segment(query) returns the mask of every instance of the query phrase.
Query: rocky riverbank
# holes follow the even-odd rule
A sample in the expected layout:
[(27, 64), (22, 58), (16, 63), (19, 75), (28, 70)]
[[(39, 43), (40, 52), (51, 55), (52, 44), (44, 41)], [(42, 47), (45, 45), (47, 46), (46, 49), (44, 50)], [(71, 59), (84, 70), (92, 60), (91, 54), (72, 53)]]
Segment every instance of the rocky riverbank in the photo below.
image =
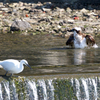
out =
[[(88, 8), (91, 10), (88, 10), (84, 8), (77, 10), (70, 8), (69, 4), (67, 3), (61, 4), (54, 4), (49, 2), (45, 3), (25, 3), (21, 2), (17, 3), (7, 3), (3, 4), (1, 1), (0, 6), (0, 33), (6, 33), (10, 32), (12, 33), (16, 32), (20, 33), (19, 32), (26, 35), (29, 34), (33, 35), (40, 34), (52, 34), (62, 36), (62, 37), (69, 36), (70, 33), (66, 30), (77, 26), (82, 28), (83, 32), (87, 33), (85, 34), (99, 35), (100, 33), (100, 11), (98, 10), (96, 10), (91, 7)], [(60, 8), (59, 6), (60, 5)]]

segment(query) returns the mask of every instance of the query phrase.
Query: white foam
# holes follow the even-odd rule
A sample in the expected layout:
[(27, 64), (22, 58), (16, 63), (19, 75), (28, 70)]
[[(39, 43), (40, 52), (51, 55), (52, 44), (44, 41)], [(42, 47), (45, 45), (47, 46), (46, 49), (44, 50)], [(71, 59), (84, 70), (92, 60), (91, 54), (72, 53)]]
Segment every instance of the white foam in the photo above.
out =
[(95, 48), (98, 48), (97, 44), (95, 44), (91, 47)]

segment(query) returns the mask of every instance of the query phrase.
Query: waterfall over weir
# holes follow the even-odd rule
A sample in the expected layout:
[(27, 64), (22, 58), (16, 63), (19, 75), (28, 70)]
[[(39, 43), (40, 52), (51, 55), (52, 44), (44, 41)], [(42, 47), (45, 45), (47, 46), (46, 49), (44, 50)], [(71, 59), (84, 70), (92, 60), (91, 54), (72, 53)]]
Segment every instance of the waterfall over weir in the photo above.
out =
[(100, 98), (100, 77), (92, 77), (90, 78), (61, 78), (43, 79), (35, 79), (19, 78), (15, 78), (8, 81), (2, 81), (0, 84), (0, 100), (99, 100)]

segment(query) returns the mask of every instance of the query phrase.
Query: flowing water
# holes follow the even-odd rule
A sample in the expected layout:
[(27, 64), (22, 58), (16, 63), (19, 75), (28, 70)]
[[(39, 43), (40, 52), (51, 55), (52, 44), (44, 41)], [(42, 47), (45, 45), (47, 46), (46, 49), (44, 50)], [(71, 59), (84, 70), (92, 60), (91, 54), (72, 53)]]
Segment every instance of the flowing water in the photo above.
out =
[[(27, 67), (25, 67), (24, 71), (21, 73), (17, 75), (21, 77), (16, 78), (16, 77), (11, 78), (2, 76), (3, 74), (4, 76), (5, 72), (3, 69), (0, 69), (0, 77), (1, 75), (0, 82), (0, 100), (100, 100), (100, 70), (100, 48), (95, 49), (93, 48), (78, 49), (74, 49), (65, 46), (67, 38), (63, 38), (59, 36), (55, 36), (50, 34), (42, 35), (37, 35), (33, 36), (29, 35), (26, 36), (18, 34), (0, 34), (0, 60), (9, 59), (19, 59), (17, 60), (25, 59), (28, 61), (33, 70), (31, 70)], [(99, 40), (99, 38), (96, 38), (97, 45), (100, 47)]]
[(24, 78), (12, 79), (14, 80), (9, 80), (9, 82), (5, 81), (2, 81), (0, 84), (0, 100), (99, 100), (100, 98), (100, 77), (82, 78), (65, 78), (43, 79), (27, 79), (23, 77)]

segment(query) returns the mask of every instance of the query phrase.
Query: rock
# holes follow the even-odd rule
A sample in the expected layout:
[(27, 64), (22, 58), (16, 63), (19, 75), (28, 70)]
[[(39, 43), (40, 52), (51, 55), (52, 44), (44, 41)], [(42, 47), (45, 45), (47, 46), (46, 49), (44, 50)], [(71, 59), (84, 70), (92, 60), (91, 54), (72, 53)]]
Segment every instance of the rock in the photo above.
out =
[(94, 20), (91, 18), (89, 18), (88, 21), (91, 22)]
[(10, 27), (12, 22), (13, 21), (11, 21), (7, 19), (3, 19), (2, 22), (2, 26), (6, 27)]
[(2, 33), (6, 33), (10, 31), (9, 28), (10, 27), (3, 27), (2, 32)]
[(28, 4), (27, 3), (23, 3), (23, 6), (27, 6)]
[[(24, 30), (30, 30), (32, 26), (32, 30), (30, 31), (35, 31), (32, 33), (39, 31), (39, 33), (51, 33), (64, 34), (69, 35), (69, 34), (65, 28), (66, 27), (72, 28), (77, 26), (81, 27), (86, 28), (86, 33), (90, 33), (94, 32), (94, 29), (90, 29), (94, 27), (95, 27), (99, 29), (100, 27), (96, 25), (98, 24), (99, 26), (100, 21), (100, 11), (98, 10), (89, 10), (85, 9), (87, 8), (91, 9), (93, 6), (89, 7), (87, 4), (87, 7), (82, 6), (83, 9), (73, 9), (76, 8), (80, 8), (80, 5), (78, 4), (77, 6), (77, 2), (73, 3), (66, 2), (64, 3), (58, 4), (49, 2), (41, 3), (42, 2), (34, 3), (27, 3), (22, 2), (23, 0), (18, 1), (20, 2), (7, 3), (5, 4), (0, 2), (0, 27), (3, 29), (3, 27), (10, 27), (11, 31)], [(13, 20), (17, 18), (23, 19), (25, 20)], [(5, 2), (11, 1), (9, 0), (5, 0)], [(95, 32), (100, 34), (100, 31), (97, 32)], [(78, 20), (75, 20), (75, 18), (78, 18)], [(6, 31), (7, 28), (4, 29)], [(77, 0), (73, 0), (75, 1)], [(79, 7), (77, 7), (78, 5)]]
[(37, 20), (28, 18), (23, 18), (24, 20), (31, 24), (37, 24), (38, 23)]
[(22, 7), (23, 6), (23, 2), (19, 1), (19, 6)]
[(94, 31), (93, 28), (89, 27), (85, 28), (85, 33), (89, 33), (88, 34), (92, 33), (92, 35)]
[(42, 7), (42, 11), (49, 12), (52, 10), (49, 8)]
[(9, 8), (3, 7), (1, 8), (0, 9), (1, 10), (6, 12), (10, 9)]
[(1, 1), (0, 3), (0, 7), (3, 7), (3, 3)]
[(12, 24), (10, 28), (11, 31), (15, 31), (24, 30), (28, 30), (32, 28), (30, 24), (26, 21), (21, 20), (17, 19), (12, 23)]
[(50, 29), (49, 33), (53, 34), (57, 33), (53, 30), (51, 31)]
[(55, 8), (55, 5), (51, 4), (53, 3), (48, 2), (42, 6), (41, 9), (46, 12), (49, 12)]
[(69, 13), (73, 12), (72, 11), (69, 7), (65, 10)]
[(23, 32), (22, 31), (21, 35), (29, 35), (27, 32), (27, 31)]
[(80, 12), (85, 13), (89, 12), (88, 11), (87, 9), (83, 8), (84, 9), (80, 10)]
[(72, 19), (68, 19), (68, 23), (69, 23), (73, 24), (74, 20)]
[(59, 29), (61, 29), (61, 26), (59, 25), (56, 27)]
[(68, 37), (72, 34), (74, 33), (70, 32), (67, 31), (65, 35), (65, 37)]
[(62, 21), (58, 23), (60, 24), (58, 25), (63, 26), (63, 22)]
[(23, 10), (27, 7), (24, 6), (22, 6), (18, 8), (20, 9), (18, 10)]

